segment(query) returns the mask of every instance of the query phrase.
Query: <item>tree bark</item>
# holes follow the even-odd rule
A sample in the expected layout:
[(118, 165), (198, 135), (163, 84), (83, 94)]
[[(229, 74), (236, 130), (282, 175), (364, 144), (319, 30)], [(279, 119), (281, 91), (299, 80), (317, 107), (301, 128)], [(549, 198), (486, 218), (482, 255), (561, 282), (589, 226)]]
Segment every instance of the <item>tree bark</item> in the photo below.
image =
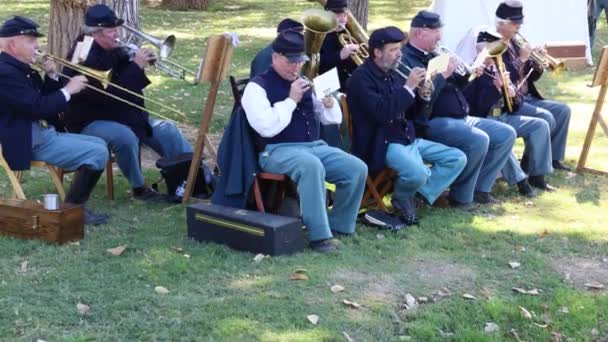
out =
[(349, 3), (350, 3), (349, 8), (352, 13), (363, 28), (367, 30), (368, 14), (368, 10), (369, 0), (350, 0)]
[(72, 46), (76, 38), (82, 31), (82, 26), (84, 23), (84, 16), (88, 8), (96, 4), (104, 4), (113, 9), (118, 17), (124, 19), (127, 24), (132, 27), (139, 28), (139, 0), (51, 0), (48, 39), (48, 51), (53, 55), (59, 57), (65, 57)]
[(161, 7), (170, 10), (184, 11), (187, 10), (207, 10), (209, 4), (209, 0), (162, 0)]

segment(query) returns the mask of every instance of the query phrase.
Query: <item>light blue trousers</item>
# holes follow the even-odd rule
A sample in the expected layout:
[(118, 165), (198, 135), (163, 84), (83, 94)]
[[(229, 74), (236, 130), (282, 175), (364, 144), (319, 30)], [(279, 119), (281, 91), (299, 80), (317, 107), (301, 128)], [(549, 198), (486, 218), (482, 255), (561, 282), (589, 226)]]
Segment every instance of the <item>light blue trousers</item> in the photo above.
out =
[(42, 161), (62, 168), (66, 170), (73, 171), (83, 166), (93, 170), (103, 170), (108, 159), (108, 152), (106, 143), (102, 139), (81, 134), (63, 133), (57, 133), (52, 125), (43, 130), (36, 121), (32, 127), (32, 137), (33, 141), (32, 156), (33, 160)]
[[(404, 201), (414, 196), (416, 192), (423, 196), (431, 205), (447, 187), (456, 179), (467, 163), (465, 154), (460, 150), (446, 146), (442, 144), (418, 138), (412, 143), (408, 145), (392, 143), (387, 146), (386, 165), (397, 172), (397, 178), (394, 184), (394, 192), (393, 197), (399, 200)], [(430, 169), (425, 163), (431, 164)]]
[[(138, 138), (128, 126), (112, 121), (99, 120), (91, 123), (82, 130), (82, 134), (98, 137), (104, 140), (109, 148), (115, 155), (117, 162), (122, 173), (128, 180), (132, 188), (137, 188), (144, 185), (144, 180), (139, 163), (139, 146), (140, 142)], [(167, 121), (152, 119), (148, 119), (152, 129), (152, 136), (144, 138), (141, 142), (151, 148), (160, 155), (164, 157), (171, 158), (183, 153), (188, 153), (193, 151), (187, 141), (179, 129), (173, 124)]]
[(429, 121), (429, 127), (426, 131), (428, 139), (459, 149), (466, 154), (467, 162), (466, 166), (450, 187), (450, 197), (461, 203), (469, 203), (473, 201), (474, 191), (490, 192), (495, 181), (498, 173), (504, 166), (512, 152), (512, 148), (517, 135), (514, 129), (506, 124), (493, 120), (467, 116), (463, 119), (458, 119), (443, 117), (438, 117)]
[[(269, 144), (259, 155), (259, 166), (266, 172), (285, 174), (297, 185), (297, 191), (299, 195), (303, 222), (308, 229), (310, 242), (332, 238), (331, 230), (347, 234), (354, 233), (356, 219), (363, 193), (367, 174), (367, 166), (359, 159), (337, 148), (331, 147), (321, 140), (307, 143), (293, 143)], [(333, 207), (331, 213), (327, 214), (325, 180), (336, 185), (336, 190)]]
[(526, 95), (524, 104), (521, 107), (515, 114), (542, 118), (549, 124), (551, 135), (551, 147), (553, 160), (563, 160), (565, 157), (565, 152), (567, 140), (568, 130), (571, 115), (571, 111), (568, 105), (559, 102), (548, 100), (541, 100)]
[[(524, 154), (528, 160), (528, 172), (530, 176), (544, 175), (553, 172), (551, 148), (550, 129), (548, 124), (545, 120), (538, 118), (504, 113), (496, 119), (505, 123), (516, 129), (517, 137), (522, 137), (525, 145)], [(528, 177), (522, 169), (514, 153), (511, 153), (509, 159), (502, 170), (502, 174), (505, 180), (512, 185)]]

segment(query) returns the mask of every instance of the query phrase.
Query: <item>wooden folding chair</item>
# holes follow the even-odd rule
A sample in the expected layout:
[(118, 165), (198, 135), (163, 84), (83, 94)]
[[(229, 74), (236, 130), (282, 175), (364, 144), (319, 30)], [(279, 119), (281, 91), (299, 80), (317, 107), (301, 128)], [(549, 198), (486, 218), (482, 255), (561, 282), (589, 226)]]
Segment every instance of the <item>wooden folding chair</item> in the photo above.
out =
[[(12, 197), (18, 199), (25, 200), (26, 197), (20, 183), (23, 175), (23, 171), (13, 171), (3, 157), (1, 145), (0, 148), (0, 165), (4, 169), (11, 184), (12, 190)], [(59, 168), (41, 161), (30, 161), (30, 167), (47, 168), (55, 186), (58, 194), (61, 200), (65, 201), (65, 192), (58, 174)]]
[[(288, 179), (285, 175), (265, 172), (258, 172), (255, 176), (252, 188), (256, 207), (259, 212), (266, 213), (266, 207), (263, 198), (261, 188), (262, 183), (269, 182), (277, 182), (279, 189), (269, 200), (271, 211), (276, 211), (285, 197)], [(232, 92), (234, 99), (234, 104), (233, 111), (240, 103), (244, 88), (249, 81), (249, 78), (236, 79), (233, 75), (229, 77)]]
[[(391, 191), (395, 174), (394, 170), (389, 168), (385, 168), (373, 176), (368, 174), (366, 181), (366, 188), (360, 205), (360, 209), (374, 207), (376, 207), (384, 211), (388, 211), (388, 210), (382, 199), (386, 195)], [(343, 118), (347, 128), (349, 139), (352, 146), (352, 123), (346, 99), (346, 94), (342, 94), (339, 96), (340, 104), (343, 114)]]

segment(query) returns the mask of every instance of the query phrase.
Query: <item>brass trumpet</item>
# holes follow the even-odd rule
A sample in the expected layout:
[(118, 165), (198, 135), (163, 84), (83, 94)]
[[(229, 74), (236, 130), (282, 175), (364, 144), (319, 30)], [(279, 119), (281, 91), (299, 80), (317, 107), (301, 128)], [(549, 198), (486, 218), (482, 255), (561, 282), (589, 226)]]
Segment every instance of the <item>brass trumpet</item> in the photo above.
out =
[[(533, 61), (541, 66), (546, 69), (550, 69), (551, 71), (560, 72), (565, 68), (565, 64), (562, 60), (552, 57), (548, 53), (535, 50), (532, 50), (530, 56)], [(525, 45), (530, 43), (518, 32), (513, 38), (514, 43), (521, 48)]]
[[(419, 96), (425, 101), (430, 101), (430, 99), (434, 90), (434, 84), (431, 77), (422, 82), (417, 89)], [(403, 71), (399, 70), (399, 67), (403, 67), (408, 73), (412, 70), (410, 67), (399, 60), (397, 66), (393, 70), (397, 75), (401, 76), (404, 80), (408, 81), (408, 76)]]
[[(41, 60), (35, 64), (40, 65), (45, 58), (58, 64), (73, 70), (82, 75), (100, 82), (104, 89), (110, 86), (148, 102), (151, 102), (161, 107), (181, 116), (185, 116), (186, 115), (160, 102), (137, 93), (111, 82), (111, 70), (105, 71), (101, 71), (86, 67), (78, 64), (72, 63), (66, 60), (52, 55), (39, 50), (34, 53)], [(87, 88), (107, 96), (131, 106), (159, 117), (173, 122), (174, 120), (168, 118), (156, 112), (150, 110), (133, 102), (129, 101), (109, 92), (86, 83)], [(56, 72), (62, 77), (69, 79), (73, 78), (61, 72)]]

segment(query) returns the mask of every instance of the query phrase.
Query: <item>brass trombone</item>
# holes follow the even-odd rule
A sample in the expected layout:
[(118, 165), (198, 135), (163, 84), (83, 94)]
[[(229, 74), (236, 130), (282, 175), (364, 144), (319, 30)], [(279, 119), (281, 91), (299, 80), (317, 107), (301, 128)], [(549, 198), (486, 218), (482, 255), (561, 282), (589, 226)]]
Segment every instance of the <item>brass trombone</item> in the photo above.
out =
[[(133, 96), (137, 97), (145, 101), (151, 102), (163, 108), (181, 116), (185, 116), (186, 115), (160, 102), (144, 96), (119, 85), (111, 82), (111, 70), (105, 71), (101, 71), (86, 67), (78, 64), (72, 63), (66, 60), (38, 50), (35, 53), (37, 57), (41, 60), (47, 59), (77, 72), (89, 78), (94, 79), (101, 83), (102, 87), (105, 89), (109, 86), (113, 87)], [(86, 87), (107, 96), (131, 106), (159, 117), (173, 122), (174, 120), (168, 118), (156, 112), (150, 110), (133, 102), (129, 101), (109, 92), (86, 83)], [(71, 80), (72, 77), (61, 72), (56, 72), (61, 76)], [(42, 64), (39, 62), (35, 64)]]
[[(552, 71), (559, 72), (565, 68), (565, 64), (562, 60), (552, 57), (548, 53), (535, 50), (532, 50), (530, 56), (531, 59), (536, 63), (540, 65), (544, 68), (548, 68)], [(518, 31), (513, 39), (514, 43), (520, 47), (520, 48), (529, 43)]]

